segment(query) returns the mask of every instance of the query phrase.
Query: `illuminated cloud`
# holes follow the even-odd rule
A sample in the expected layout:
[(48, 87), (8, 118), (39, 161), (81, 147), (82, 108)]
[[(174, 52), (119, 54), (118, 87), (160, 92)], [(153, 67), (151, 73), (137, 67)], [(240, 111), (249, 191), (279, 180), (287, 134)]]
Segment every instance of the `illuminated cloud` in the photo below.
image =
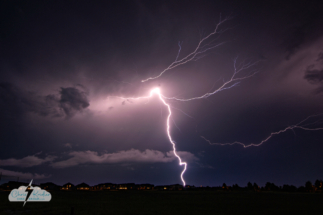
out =
[(64, 147), (72, 148), (72, 145), (70, 143), (66, 143), (65, 145), (64, 143)]
[(54, 160), (57, 157), (53, 156), (48, 156), (45, 158), (44, 159), (36, 157), (35, 155), (31, 155), (33, 156), (28, 156), (21, 159), (17, 159), (13, 158), (8, 159), (0, 160), (0, 166), (13, 166), (24, 167), (28, 167), (37, 166), (42, 164), (46, 162), (50, 162)]
[(323, 92), (323, 70), (322, 66), (323, 60), (323, 54), (321, 51), (318, 55), (316, 60), (315, 63), (308, 66), (305, 71), (304, 79), (308, 81), (310, 84), (318, 86), (318, 88), (313, 92), (317, 94)]
[(88, 107), (90, 104), (87, 97), (88, 93), (85, 87), (79, 84), (74, 87), (66, 87), (68, 88), (61, 87), (59, 93), (55, 94), (51, 94), (44, 96), (41, 95), (37, 92), (31, 92), (16, 86), (16, 85), (9, 82), (0, 82), (0, 104), (4, 113), (12, 118), (20, 117), (24, 114), (29, 112), (37, 114), (44, 117), (48, 116), (55, 117), (64, 117), (67, 119), (69, 119), (75, 115), (76, 113), (81, 112)]
[[(56, 162), (51, 164), (54, 168), (64, 168), (74, 166), (81, 164), (86, 164), (90, 163), (94, 164), (109, 163), (124, 163), (128, 162), (141, 163), (164, 163), (171, 162), (177, 159), (174, 155), (172, 151), (165, 153), (155, 150), (146, 149), (145, 151), (141, 151), (136, 149), (132, 149), (125, 151), (121, 151), (114, 153), (105, 153), (100, 155), (96, 152), (92, 151), (76, 151), (68, 153), (72, 157), (63, 161)], [(186, 161), (190, 161), (199, 160), (192, 153), (183, 151), (177, 153)]]
[(34, 173), (35, 174), (31, 173), (25, 173), (21, 172), (13, 171), (2, 169), (0, 167), (0, 172), (1, 172), (3, 176), (17, 177), (21, 178), (36, 179), (42, 179), (51, 177), (51, 175), (40, 174)]
[[(80, 89), (72, 87), (64, 88), (62, 86), (60, 93), (60, 97), (59, 104), (60, 108), (62, 108), (66, 116), (66, 118), (69, 118), (75, 115), (75, 113), (81, 111), (86, 108), (90, 105), (88, 100), (87, 97), (87, 93)], [(77, 86), (84, 88), (81, 84)]]

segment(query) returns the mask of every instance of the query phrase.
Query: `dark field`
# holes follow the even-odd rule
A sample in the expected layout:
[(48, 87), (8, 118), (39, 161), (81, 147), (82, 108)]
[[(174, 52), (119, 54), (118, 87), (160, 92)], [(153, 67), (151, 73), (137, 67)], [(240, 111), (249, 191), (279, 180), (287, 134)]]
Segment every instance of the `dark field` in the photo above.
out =
[(71, 214), (71, 207), (74, 206), (74, 215), (89, 214), (163, 214), (174, 214), (178, 215), (197, 214), (297, 214), (323, 214), (323, 195), (312, 193), (292, 193), (270, 192), (235, 192), (213, 191), (71, 191), (51, 191), (52, 196), (52, 200), (46, 203), (42, 202), (37, 203), (27, 202), (24, 208), (22, 202), (17, 203), (9, 202), (8, 198), (9, 192), (0, 192), (0, 214)]

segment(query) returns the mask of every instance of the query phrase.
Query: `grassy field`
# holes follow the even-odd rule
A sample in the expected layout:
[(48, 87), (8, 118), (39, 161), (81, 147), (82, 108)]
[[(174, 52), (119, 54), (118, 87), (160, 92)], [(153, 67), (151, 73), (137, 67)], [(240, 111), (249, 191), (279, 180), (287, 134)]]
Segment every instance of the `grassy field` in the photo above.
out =
[(79, 215), (88, 214), (92, 215), (103, 214), (120, 214), (124, 215), (143, 214), (174, 214), (178, 215), (199, 214), (266, 214), (323, 214), (323, 194), (307, 193), (298, 193), (244, 192), (203, 191), (76, 191), (72, 192), (66, 191), (51, 191), (52, 196), (52, 200), (46, 203), (42, 202), (27, 202), (24, 208), (22, 202), (17, 203), (9, 202), (8, 198), (9, 192), (0, 192), (0, 214), (30, 214), (34, 215), (43, 214), (60, 214), (64, 215), (71, 214), (71, 207), (74, 207), (74, 214)]

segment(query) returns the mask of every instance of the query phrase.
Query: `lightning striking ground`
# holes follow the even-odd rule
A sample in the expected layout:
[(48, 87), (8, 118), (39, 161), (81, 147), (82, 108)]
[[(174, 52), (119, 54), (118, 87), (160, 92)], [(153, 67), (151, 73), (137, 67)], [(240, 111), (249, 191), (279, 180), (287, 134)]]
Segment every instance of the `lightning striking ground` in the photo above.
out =
[(181, 157), (176, 153), (176, 147), (175, 143), (172, 138), (170, 132), (170, 122), (171, 114), (172, 114), (170, 105), (165, 102), (164, 97), (161, 93), (159, 88), (155, 88), (151, 90), (149, 96), (139, 97), (132, 98), (128, 98), (118, 97), (119, 98), (128, 100), (131, 99), (146, 99), (150, 98), (155, 94), (157, 94), (159, 98), (162, 102), (168, 109), (169, 115), (168, 113), (166, 124), (166, 129), (168, 138), (171, 143), (173, 147), (173, 151), (174, 155), (178, 158), (179, 162), (179, 165), (184, 165), (184, 168), (180, 176), (184, 186), (185, 188), (186, 183), (183, 176), (187, 168), (187, 163), (182, 161)]
[(201, 136), (201, 138), (208, 142), (211, 145), (219, 145), (221, 146), (238, 144), (243, 146), (245, 148), (253, 146), (259, 146), (266, 142), (270, 139), (275, 135), (277, 135), (281, 133), (283, 133), (289, 130), (293, 131), (298, 128), (299, 129), (313, 131), (323, 130), (323, 128), (314, 128), (304, 127), (311, 125), (316, 124), (321, 122), (321, 119), (317, 120), (316, 121), (311, 123), (303, 124), (311, 118), (318, 117), (322, 117), (323, 115), (323, 114), (316, 114), (318, 115), (313, 115), (309, 116), (300, 122), (294, 125), (289, 126), (284, 129), (281, 130), (276, 132), (272, 132), (269, 136), (260, 142), (256, 144), (254, 143), (249, 144), (245, 144), (241, 142), (237, 141), (230, 143), (213, 143), (209, 140), (207, 139), (203, 136)]
[[(147, 99), (151, 98), (155, 94), (157, 94), (164, 105), (167, 106), (169, 113), (167, 119), (166, 127), (168, 138), (172, 145), (174, 154), (178, 159), (180, 165), (184, 165), (184, 169), (181, 173), (181, 179), (185, 187), (185, 183), (186, 184), (183, 176), (185, 172), (187, 167), (187, 163), (182, 161), (180, 157), (176, 152), (176, 148), (175, 143), (172, 139), (170, 132), (170, 128), (171, 106), (165, 100), (189, 101), (200, 99), (205, 99), (223, 90), (229, 89), (238, 85), (241, 80), (249, 78), (255, 75), (257, 72), (256, 70), (252, 71), (247, 76), (237, 77), (238, 74), (256, 65), (259, 62), (254, 62), (250, 61), (248, 62), (244, 61), (237, 65), (237, 57), (234, 60), (234, 71), (230, 79), (222, 84), (219, 88), (211, 92), (206, 93), (202, 96), (184, 99), (175, 97), (167, 97), (161, 94), (159, 87), (151, 90), (149, 96), (133, 97), (117, 97), (126, 100), (124, 101), (143, 99)], [(215, 48), (225, 43), (213, 44), (214, 40), (207, 43), (206, 42), (212, 35), (217, 34), (223, 33), (225, 31), (219, 31), (219, 27), (226, 21), (230, 19), (229, 17), (222, 20), (220, 16), (220, 20), (216, 26), (214, 31), (201, 39), (198, 44), (195, 50), (191, 53), (185, 57), (180, 60), (178, 60), (182, 46), (182, 42), (178, 42), (179, 49), (175, 61), (171, 64), (165, 69), (157, 76), (148, 78), (140, 82), (145, 82), (151, 80), (156, 79), (160, 77), (167, 71), (172, 69), (176, 67), (187, 63), (194, 60), (197, 60), (203, 57), (208, 50)], [(192, 117), (182, 111), (186, 115), (192, 118)]]
[[(233, 73), (231, 77), (227, 82), (223, 80), (223, 84), (215, 90), (209, 90), (212, 92), (208, 92), (200, 96), (188, 98), (168, 97), (162, 95), (159, 88), (151, 89), (149, 96), (135, 97), (130, 98), (118, 97), (127, 101), (132, 100), (143, 99), (147, 99), (151, 98), (156, 93), (162, 102), (167, 108), (169, 113), (167, 117), (166, 128), (168, 138), (173, 147), (173, 154), (178, 158), (180, 166), (184, 165), (184, 168), (180, 176), (184, 186), (186, 183), (183, 176), (187, 168), (187, 163), (182, 161), (180, 157), (176, 152), (176, 146), (174, 141), (171, 136), (170, 131), (170, 119), (172, 114), (171, 110), (172, 106), (165, 101), (171, 100), (185, 102), (202, 99), (206, 99), (211, 96), (215, 94), (224, 90), (230, 89), (238, 85), (242, 80), (253, 77), (259, 70), (253, 68), (258, 64), (259, 61), (249, 61), (245, 60), (238, 64), (237, 62), (238, 58), (236, 57), (234, 60), (234, 69)], [(208, 40), (214, 35), (223, 33), (225, 30), (220, 31), (219, 28), (224, 22), (230, 19), (230, 17), (226, 18), (222, 20), (220, 16), (220, 20), (216, 26), (214, 31), (201, 39), (200, 40), (195, 50), (180, 60), (178, 60), (182, 47), (182, 42), (178, 42), (179, 49), (175, 61), (172, 63), (165, 69), (156, 76), (145, 79), (140, 82), (146, 82), (150, 80), (156, 79), (162, 76), (166, 72), (176, 67), (187, 63), (191, 61), (195, 61), (205, 56), (206, 52), (219, 46), (225, 42), (214, 44), (214, 41), (218, 38), (216, 38), (211, 41)], [(294, 131), (296, 128), (304, 130), (308, 130), (312, 131), (323, 130), (323, 128), (311, 128), (306, 126), (317, 124), (320, 123), (323, 119), (311, 123), (303, 124), (312, 117), (323, 116), (323, 114), (319, 114), (310, 116), (298, 123), (287, 127), (286, 128), (276, 132), (273, 132), (266, 138), (259, 143), (255, 144), (253, 143), (249, 144), (245, 144), (241, 142), (236, 141), (231, 143), (213, 143), (207, 139), (203, 136), (200, 136), (211, 145), (222, 145), (220, 146), (229, 145), (239, 144), (246, 148), (252, 146), (259, 146), (266, 142), (275, 135), (285, 132), (289, 130)], [(249, 72), (248, 74), (241, 76), (238, 74), (244, 73), (247, 69)], [(182, 111), (186, 115), (190, 117), (189, 115)]]
[[(229, 89), (235, 86), (239, 83), (238, 81), (249, 78), (256, 74), (258, 72), (255, 70), (250, 72), (249, 75), (244, 76), (240, 77), (236, 77), (239, 73), (252, 67), (256, 65), (258, 63), (256, 62), (245, 62), (245, 61), (241, 63), (237, 66), (237, 58), (235, 58), (234, 61), (234, 70), (233, 74), (229, 80), (225, 82), (218, 88), (212, 92), (204, 94), (204, 95), (197, 97), (190, 98), (186, 99), (182, 99), (174, 97), (167, 97), (161, 94), (159, 87), (152, 90), (151, 89), (149, 96), (133, 97), (117, 97), (119, 98), (128, 101), (130, 100), (147, 99), (151, 98), (154, 94), (157, 94), (164, 105), (167, 106), (169, 113), (167, 119), (167, 123), (166, 127), (168, 138), (172, 145), (174, 154), (178, 159), (180, 165), (184, 165), (184, 169), (181, 173), (181, 179), (185, 187), (185, 183), (186, 185), (183, 175), (185, 172), (187, 167), (187, 163), (182, 161), (180, 157), (176, 152), (176, 148), (175, 143), (172, 139), (170, 132), (170, 118), (172, 113), (171, 110), (171, 106), (164, 100), (169, 100), (186, 101), (190, 101), (200, 99), (204, 99), (219, 92), (223, 90)], [(192, 118), (192, 117), (187, 114), (179, 109), (177, 110), (179, 110), (186, 115)], [(180, 44), (179, 42), (179, 45), (181, 48)], [(157, 78), (159, 77), (154, 77)]]

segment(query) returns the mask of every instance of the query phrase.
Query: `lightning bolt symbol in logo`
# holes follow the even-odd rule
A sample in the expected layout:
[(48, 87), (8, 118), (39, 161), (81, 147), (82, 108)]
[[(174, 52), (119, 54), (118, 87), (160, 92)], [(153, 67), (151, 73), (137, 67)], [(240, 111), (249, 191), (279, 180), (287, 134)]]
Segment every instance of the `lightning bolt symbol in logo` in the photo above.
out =
[(30, 196), (33, 191), (33, 189), (31, 189), (31, 185), (33, 180), (32, 179), (25, 191), (27, 191), (27, 195), (24, 203), (23, 206), (25, 205)]

